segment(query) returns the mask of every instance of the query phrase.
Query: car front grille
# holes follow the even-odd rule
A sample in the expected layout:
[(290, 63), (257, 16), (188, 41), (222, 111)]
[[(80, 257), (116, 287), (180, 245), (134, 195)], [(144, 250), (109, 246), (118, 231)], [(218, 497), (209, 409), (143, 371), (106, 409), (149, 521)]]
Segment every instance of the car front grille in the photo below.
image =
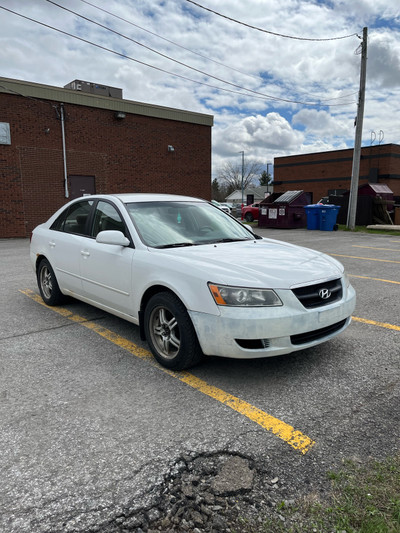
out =
[(342, 298), (342, 287), (341, 278), (331, 281), (292, 289), (292, 291), (305, 308), (313, 308), (327, 305), (339, 300)]
[(346, 322), (346, 318), (344, 320), (326, 327), (316, 330), (300, 334), (290, 336), (291, 344), (296, 345), (306, 344), (313, 341), (318, 340), (338, 331), (343, 328)]

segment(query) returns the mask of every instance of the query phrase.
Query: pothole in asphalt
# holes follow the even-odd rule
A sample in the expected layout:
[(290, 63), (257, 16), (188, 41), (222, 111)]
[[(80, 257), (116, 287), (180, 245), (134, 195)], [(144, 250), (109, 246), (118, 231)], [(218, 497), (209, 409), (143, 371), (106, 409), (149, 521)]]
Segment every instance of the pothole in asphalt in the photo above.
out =
[(217, 452), (212, 454), (184, 455), (175, 462), (165, 476), (160, 491), (157, 505), (139, 515), (132, 517), (122, 530), (137, 533), (153, 533), (161, 531), (165, 533), (185, 532), (196, 533), (210, 533), (221, 532), (228, 533), (237, 529), (243, 516), (247, 520), (260, 521), (260, 512), (267, 507), (274, 507), (282, 498), (281, 488), (278, 478), (273, 478), (265, 472), (259, 470), (251, 458), (229, 452)]

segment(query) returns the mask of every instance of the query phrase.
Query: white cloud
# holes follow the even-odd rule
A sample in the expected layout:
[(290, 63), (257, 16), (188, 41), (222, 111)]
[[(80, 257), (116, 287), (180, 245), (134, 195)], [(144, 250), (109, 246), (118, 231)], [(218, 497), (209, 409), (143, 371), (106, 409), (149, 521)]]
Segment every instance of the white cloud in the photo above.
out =
[[(325, 41), (304, 41), (284, 38), (246, 28), (180, 0), (95, 0), (96, 5), (133, 23), (124, 22), (79, 0), (56, 0), (61, 4), (200, 71), (208, 73), (214, 78), (184, 67), (42, 0), (7, 0), (5, 7), (133, 58), (123, 58), (1, 10), (0, 17), (0, 71), (3, 76), (52, 85), (62, 86), (76, 78), (122, 87), (124, 98), (215, 115), (213, 135), (213, 161), (215, 166), (224, 160), (238, 157), (237, 152), (245, 150), (247, 156), (270, 161), (276, 156), (352, 146), (361, 56), (354, 53), (361, 42), (358, 37)], [(399, 143), (398, 125), (400, 118), (400, 9), (396, 2), (385, 0), (331, 0), (327, 1), (303, 0), (249, 0), (245, 2), (216, 0), (206, 4), (219, 12), (252, 25), (280, 34), (325, 39), (357, 33), (361, 36), (363, 25), (369, 28), (366, 102), (363, 140), (369, 142), (371, 130), (385, 132), (385, 142)], [(134, 59), (206, 84), (201, 85), (140, 64)], [(332, 107), (303, 105), (317, 100), (323, 100)], [(244, 87), (261, 94), (245, 92)], [(226, 92), (209, 86), (227, 88)], [(226, 85), (220, 80), (228, 80), (232, 85)], [(173, 42), (160, 39), (155, 33)]]
[(231, 119), (223, 125), (216, 129), (213, 136), (214, 160), (216, 167), (220, 166), (225, 158), (232, 160), (238, 157), (239, 151), (245, 151), (246, 157), (250, 159), (256, 159), (262, 161), (272, 161), (273, 157), (282, 152), (287, 154), (292, 151), (296, 152), (301, 148), (304, 137), (302, 133), (294, 130), (290, 125), (285, 118), (276, 113), (270, 113), (265, 116), (257, 115), (245, 117), (239, 120)]
[(380, 31), (372, 34), (368, 47), (368, 66), (367, 75), (368, 83), (372, 86), (378, 86), (384, 88), (389, 88), (400, 87), (400, 41), (397, 35), (387, 31)]
[(312, 109), (303, 109), (295, 114), (292, 121), (293, 125), (298, 125), (307, 130), (308, 133), (313, 136), (317, 135), (326, 139), (349, 137), (351, 133), (351, 128), (353, 125), (348, 119), (348, 117), (335, 116), (327, 111)]

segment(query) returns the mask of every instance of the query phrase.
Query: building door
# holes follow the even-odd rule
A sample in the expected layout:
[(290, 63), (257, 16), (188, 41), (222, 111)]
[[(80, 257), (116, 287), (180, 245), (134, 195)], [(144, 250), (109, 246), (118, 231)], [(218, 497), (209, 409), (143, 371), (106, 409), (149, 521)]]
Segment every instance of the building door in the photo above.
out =
[(247, 205), (250, 205), (254, 203), (254, 194), (247, 194), (247, 195), (246, 199)]
[(70, 200), (87, 195), (91, 194), (95, 194), (95, 176), (77, 176), (71, 175), (68, 176), (69, 198)]

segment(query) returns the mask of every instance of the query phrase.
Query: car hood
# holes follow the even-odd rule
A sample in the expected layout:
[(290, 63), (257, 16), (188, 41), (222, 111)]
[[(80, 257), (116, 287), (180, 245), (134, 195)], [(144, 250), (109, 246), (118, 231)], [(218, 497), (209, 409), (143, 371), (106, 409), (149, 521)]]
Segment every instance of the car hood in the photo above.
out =
[(151, 249), (152, 253), (161, 254), (160, 260), (166, 269), (171, 261), (176, 269), (186, 273), (189, 269), (196, 277), (201, 276), (207, 281), (216, 283), (271, 288), (293, 288), (297, 286), (340, 277), (344, 269), (339, 262), (323, 253), (279, 241), (266, 239), (250, 241), (203, 245), (180, 248), (172, 248), (160, 250)]

